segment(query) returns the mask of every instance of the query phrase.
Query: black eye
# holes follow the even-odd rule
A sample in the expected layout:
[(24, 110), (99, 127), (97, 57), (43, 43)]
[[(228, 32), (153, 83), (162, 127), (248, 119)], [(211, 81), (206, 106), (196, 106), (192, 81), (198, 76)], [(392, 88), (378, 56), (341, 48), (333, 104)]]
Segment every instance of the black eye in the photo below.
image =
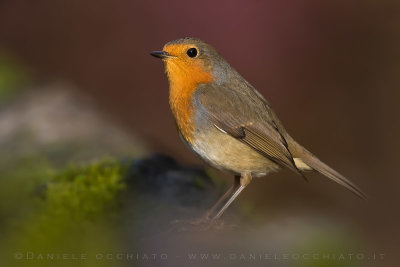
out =
[(197, 56), (197, 52), (198, 53), (196, 48), (191, 48), (186, 51), (188, 52), (186, 52), (189, 57), (193, 58)]

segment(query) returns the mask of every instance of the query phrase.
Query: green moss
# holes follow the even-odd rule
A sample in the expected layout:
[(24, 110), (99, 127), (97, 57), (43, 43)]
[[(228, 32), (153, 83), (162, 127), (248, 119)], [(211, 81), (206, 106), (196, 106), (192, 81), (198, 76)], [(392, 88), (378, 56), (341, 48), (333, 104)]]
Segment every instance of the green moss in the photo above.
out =
[(121, 178), (125, 170), (120, 163), (115, 161), (104, 161), (87, 166), (83, 166), (79, 167), (73, 166), (55, 176), (52, 182), (49, 183), (46, 195), (47, 200), (46, 205), (47, 213), (53, 215), (67, 215), (77, 220), (94, 219), (101, 215), (106, 209), (110, 209), (115, 203), (116, 194), (125, 188)]
[[(16, 216), (12, 219), (7, 217), (8, 224), (6, 241), (2, 246), (1, 250), (4, 254), (2, 258), (9, 260), (5, 266), (13, 266), (17, 263), (24, 263), (30, 266), (51, 266), (56, 265), (61, 266), (73, 263), (82, 266), (105, 266), (107, 262), (95, 260), (96, 253), (103, 252), (111, 253), (120, 247), (115, 232), (114, 219), (117, 215), (116, 211), (118, 206), (118, 195), (125, 187), (122, 179), (126, 169), (124, 165), (115, 160), (103, 160), (96, 163), (84, 166), (72, 166), (60, 171), (47, 171), (51, 168), (41, 166), (43, 173), (33, 175), (36, 182), (40, 181), (42, 185), (33, 190), (32, 186), (26, 187), (32, 190), (29, 194), (25, 189), (22, 199), (24, 203), (29, 204), (30, 214)], [(46, 260), (16, 260), (11, 257), (16, 252), (31, 252), (37, 255), (41, 253), (84, 253), (88, 255), (86, 260), (78, 262)], [(27, 176), (14, 174), (13, 178), (21, 179), (26, 181)], [(11, 205), (15, 210), (21, 207), (15, 203)], [(114, 267), (119, 264), (117, 262), (113, 262)], [(44, 184), (43, 179), (48, 179)]]

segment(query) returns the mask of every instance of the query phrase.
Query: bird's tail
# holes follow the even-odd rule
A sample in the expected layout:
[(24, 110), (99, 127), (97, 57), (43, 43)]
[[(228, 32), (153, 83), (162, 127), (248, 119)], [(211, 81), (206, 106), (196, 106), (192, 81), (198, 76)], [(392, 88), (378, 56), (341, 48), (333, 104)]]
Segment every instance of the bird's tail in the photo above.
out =
[(312, 169), (317, 171), (322, 174), (339, 184), (343, 186), (358, 196), (363, 199), (367, 199), (367, 196), (359, 188), (346, 178), (342, 175), (331, 168), (316, 157), (310, 152), (298, 144), (294, 142), (294, 144), (292, 143), (293, 152), (292, 153), (297, 167), (301, 170), (308, 170)]

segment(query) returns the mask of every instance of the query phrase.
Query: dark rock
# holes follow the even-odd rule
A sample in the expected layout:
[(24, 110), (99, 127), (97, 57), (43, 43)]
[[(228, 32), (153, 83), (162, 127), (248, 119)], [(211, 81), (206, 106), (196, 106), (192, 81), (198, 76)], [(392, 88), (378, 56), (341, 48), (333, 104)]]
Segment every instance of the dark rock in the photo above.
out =
[(175, 160), (168, 156), (154, 153), (151, 157), (134, 161), (127, 173), (126, 180), (128, 187), (143, 195), (149, 193), (156, 194), (159, 199), (170, 202), (177, 202), (182, 206), (200, 205), (204, 198), (211, 195), (216, 196), (215, 184), (202, 168), (194, 167), (184, 167), (179, 165)]

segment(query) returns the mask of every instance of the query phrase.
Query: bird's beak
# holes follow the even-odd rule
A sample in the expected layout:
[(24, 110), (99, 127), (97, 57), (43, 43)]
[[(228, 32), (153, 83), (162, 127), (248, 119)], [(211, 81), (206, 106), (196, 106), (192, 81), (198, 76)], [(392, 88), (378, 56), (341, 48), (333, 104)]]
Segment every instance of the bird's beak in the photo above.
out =
[(149, 54), (155, 57), (163, 59), (166, 58), (171, 57), (169, 53), (165, 51), (154, 51)]

